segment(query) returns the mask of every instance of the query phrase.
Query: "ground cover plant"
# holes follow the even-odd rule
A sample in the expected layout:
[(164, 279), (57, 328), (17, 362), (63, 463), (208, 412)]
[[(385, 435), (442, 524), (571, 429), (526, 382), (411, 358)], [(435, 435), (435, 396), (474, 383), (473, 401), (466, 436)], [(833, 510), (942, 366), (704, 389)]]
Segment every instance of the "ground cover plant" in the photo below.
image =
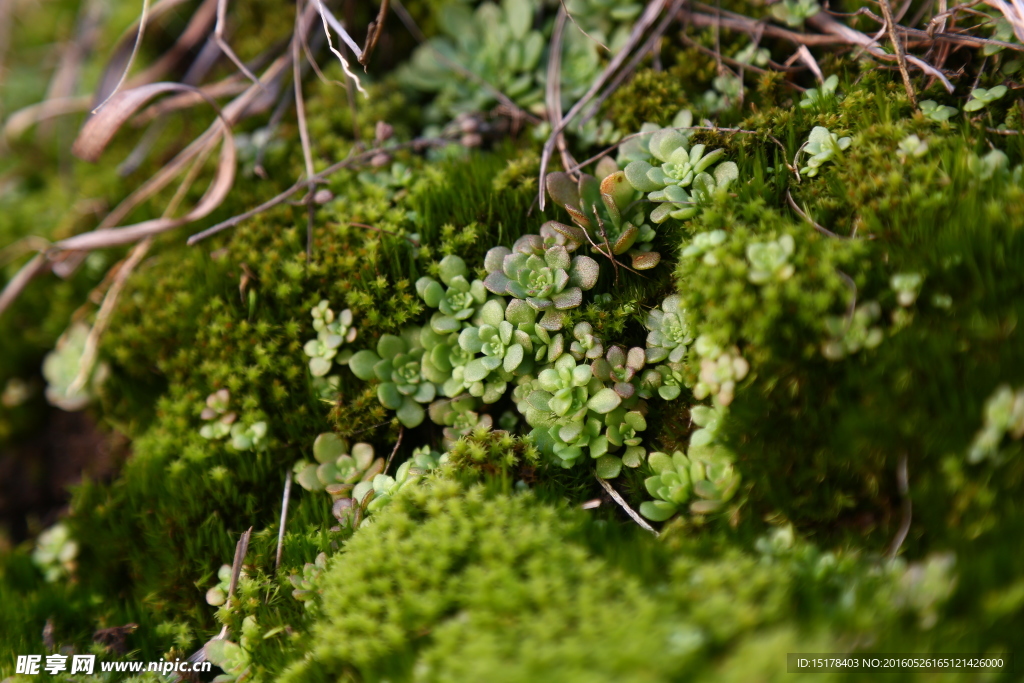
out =
[[(3, 138), (0, 165), (0, 439), (4, 527), (0, 539), (0, 676), (84, 680), (69, 660), (209, 662), (220, 681), (563, 681), (776, 680), (787, 676), (787, 653), (967, 653), (1011, 663), (1024, 631), (1020, 496), (1024, 480), (1024, 349), (1016, 323), (1024, 313), (1024, 106), (1020, 97), (1024, 19), (1012, 3), (840, 2), (619, 3), (534, 0), (279, 4), (206, 0), (146, 7), (61, 0), (46, 7), (0, 3)], [(1016, 680), (1011, 666), (899, 672), (902, 680)], [(869, 675), (839, 668), (819, 675), (841, 681)]]

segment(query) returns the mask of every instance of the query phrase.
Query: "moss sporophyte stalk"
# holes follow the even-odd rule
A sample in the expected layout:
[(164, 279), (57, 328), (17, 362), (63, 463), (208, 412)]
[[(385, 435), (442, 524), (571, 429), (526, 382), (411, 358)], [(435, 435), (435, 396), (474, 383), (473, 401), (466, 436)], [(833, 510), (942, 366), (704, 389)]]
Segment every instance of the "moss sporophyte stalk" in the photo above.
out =
[[(149, 10), (144, 29), (127, 27), (137, 9), (113, 3), (106, 14), (74, 0), (1, 5), (0, 54), (7, 91), (0, 179), (1, 334), (0, 339), (0, 603), (4, 608), (0, 677), (25, 675), (17, 663), (89, 652), (108, 662), (204, 660), (220, 669), (219, 681), (774, 681), (789, 652), (1014, 652), (1024, 647), (1020, 496), (1024, 480), (1024, 179), (1022, 87), (1024, 25), (1011, 3), (824, 6), (812, 0), (661, 5), (607, 0), (519, 0), (285, 5), (257, 0)], [(75, 151), (99, 163), (73, 161), (65, 144), (83, 123)], [(945, 671), (950, 681), (1007, 672)]]

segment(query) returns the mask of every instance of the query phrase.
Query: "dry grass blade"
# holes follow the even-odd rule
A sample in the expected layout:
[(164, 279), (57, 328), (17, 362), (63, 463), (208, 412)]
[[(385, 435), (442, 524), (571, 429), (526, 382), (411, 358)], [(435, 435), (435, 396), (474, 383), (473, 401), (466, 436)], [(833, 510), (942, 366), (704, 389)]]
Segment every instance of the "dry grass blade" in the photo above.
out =
[[(337, 57), (346, 76), (355, 83), (356, 88), (367, 98), (368, 94), (364, 89), (357, 75), (352, 71), (348, 62), (339, 50), (335, 48), (330, 34), (329, 24), (334, 27), (350, 46), (355, 44), (354, 43), (342, 24), (327, 9), (323, 4), (321, 0), (315, 0), (320, 15), (330, 51)], [(356, 51), (357, 57), (361, 54)], [(328, 16), (332, 21), (329, 22)]]
[(635, 511), (634, 511), (616, 490), (612, 487), (610, 483), (595, 474), (595, 476), (600, 484), (613, 499), (637, 524), (657, 537), (660, 534), (645, 520)]
[(142, 10), (140, 16), (134, 42), (126, 63), (118, 80), (108, 95), (93, 109), (92, 113), (96, 114), (105, 107), (118, 92), (124, 83), (132, 66), (136, 57), (144, 35), (149, 9), (149, 0), (143, 0)]
[(587, 32), (576, 20), (569, 11), (564, 0), (560, 0), (561, 9), (569, 19), (580, 32), (584, 36), (607, 52), (611, 53), (613, 51), (610, 48)]
[(37, 254), (6, 284), (0, 295), (0, 315), (14, 302), (31, 280), (46, 270), (50, 266), (44, 254)]
[(217, 0), (217, 5), (216, 20), (214, 32), (214, 39), (218, 47), (247, 78), (255, 84), (262, 87), (262, 83), (260, 81), (241, 60), (226, 41), (224, 37), (224, 29), (226, 22), (226, 16), (227, 0)]
[(1014, 33), (1018, 40), (1024, 43), (1024, 2), (1021, 0), (1011, 0), (1008, 2), (1005, 0), (985, 0), (985, 4), (1000, 11), (1013, 28)]
[(48, 99), (33, 105), (28, 106), (14, 112), (9, 116), (3, 127), (3, 138), (10, 140), (15, 139), (36, 124), (54, 118), (88, 110), (93, 99), (89, 95)]
[(816, 60), (806, 45), (800, 45), (797, 51), (797, 54), (800, 60), (809, 67), (819, 83), (823, 83), (825, 79), (821, 70)]
[(286, 470), (286, 476), (282, 501), (282, 509), (279, 524), (279, 529), (275, 561), (275, 570), (279, 569), (281, 562), (283, 550), (283, 542), (285, 534), (293, 477), (292, 469)]
[(107, 327), (113, 314), (117, 302), (129, 276), (148, 251), (152, 243), (152, 238), (146, 238), (136, 245), (125, 260), (119, 265), (114, 279), (103, 300), (95, 321), (88, 334), (79, 363), (78, 374), (68, 388), (68, 394), (73, 395), (83, 390), (90, 377), (97, 357), (100, 338)]

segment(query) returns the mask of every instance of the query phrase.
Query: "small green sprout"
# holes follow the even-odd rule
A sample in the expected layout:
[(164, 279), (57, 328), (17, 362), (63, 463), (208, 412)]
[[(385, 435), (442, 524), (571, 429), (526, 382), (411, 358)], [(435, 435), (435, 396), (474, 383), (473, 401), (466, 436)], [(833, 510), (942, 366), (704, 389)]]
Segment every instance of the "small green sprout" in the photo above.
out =
[(928, 150), (928, 146), (926, 142), (922, 140), (915, 134), (911, 134), (906, 137), (898, 144), (897, 155), (905, 160), (909, 157), (922, 157)]
[(32, 554), (32, 561), (43, 573), (46, 581), (52, 583), (71, 576), (75, 572), (78, 549), (78, 543), (72, 539), (70, 529), (62, 522), (56, 524), (42, 532), (37, 538), (36, 547)]
[(207, 603), (212, 606), (217, 607), (224, 605), (227, 600), (232, 570), (231, 565), (223, 564), (219, 569), (217, 574), (218, 582), (216, 585), (207, 590), (205, 597)]
[(1004, 384), (999, 386), (986, 401), (983, 413), (983, 425), (973, 440), (967, 455), (968, 462), (975, 464), (986, 458), (995, 459), (1000, 445), (1007, 434), (1012, 438), (1018, 440), (1024, 437), (1024, 389), (1013, 390), (1009, 385)]
[(753, 41), (736, 54), (735, 59), (740, 62), (751, 65), (763, 67), (767, 65), (771, 56), (770, 51), (766, 48), (760, 48)]
[(681, 257), (686, 258), (694, 258), (700, 256), (704, 256), (704, 264), (711, 266), (717, 265), (717, 260), (709, 252), (726, 241), (728, 234), (723, 230), (718, 229), (713, 231), (701, 233), (697, 234), (690, 243), (682, 251)]
[(317, 587), (317, 582), (326, 568), (327, 562), (327, 555), (321, 551), (316, 557), (314, 563), (305, 563), (301, 574), (291, 574), (288, 578), (294, 588), (291, 595), (296, 599), (305, 603), (308, 608), (313, 604), (313, 599), (321, 592)]
[(880, 345), (884, 337), (883, 331), (873, 324), (880, 318), (881, 308), (877, 302), (870, 301), (857, 306), (851, 319), (844, 316), (831, 316), (825, 319), (825, 326), (830, 338), (821, 345), (821, 352), (825, 358), (835, 361), (856, 353), (862, 349), (873, 349)]
[(382, 471), (385, 463), (382, 458), (374, 458), (374, 450), (372, 445), (365, 443), (356, 443), (350, 449), (347, 441), (335, 434), (328, 432), (319, 435), (313, 443), (314, 464), (301, 459), (294, 467), (295, 481), (308, 491), (326, 491), (334, 498), (347, 497), (358, 482), (369, 480)]
[(571, 343), (569, 351), (577, 361), (581, 361), (585, 358), (592, 360), (604, 355), (604, 346), (601, 340), (594, 333), (593, 327), (589, 323), (581, 322), (574, 326), (573, 331), (574, 341)]
[(212, 393), (207, 397), (203, 411), (200, 415), (201, 419), (209, 422), (200, 429), (200, 436), (206, 439), (221, 439), (226, 437), (230, 434), (232, 425), (237, 418), (237, 413), (228, 411), (230, 399), (230, 392), (226, 389), (221, 389)]
[(897, 294), (897, 301), (901, 307), (908, 307), (914, 304), (920, 292), (923, 281), (923, 276), (919, 273), (900, 273), (893, 275), (890, 279), (890, 286)]
[(955, 107), (940, 105), (933, 100), (924, 100), (919, 103), (920, 110), (925, 117), (936, 122), (945, 122), (959, 113)]
[(702, 335), (694, 342), (694, 349), (701, 358), (699, 380), (693, 390), (694, 397), (699, 401), (711, 395), (720, 406), (727, 406), (733, 401), (736, 384), (745, 378), (750, 368), (748, 361), (741, 356), (738, 348), (734, 345), (728, 349), (723, 349), (714, 343), (708, 335)]
[(642, 502), (639, 509), (643, 516), (653, 521), (665, 521), (675, 515), (680, 507), (690, 499), (692, 488), (690, 472), (692, 464), (683, 451), (676, 451), (670, 456), (662, 452), (651, 452), (648, 457), (648, 463), (655, 474), (645, 480), (645, 486), (648, 492), (655, 500)]
[(785, 234), (777, 239), (769, 242), (756, 242), (748, 244), (746, 248), (746, 255), (751, 267), (747, 276), (751, 283), (762, 285), (773, 281), (780, 282), (789, 279), (795, 273), (795, 267), (789, 261), (795, 250), (795, 240), (791, 235)]
[(771, 15), (778, 21), (786, 24), (791, 27), (797, 27), (802, 26), (805, 20), (818, 14), (821, 8), (815, 0), (783, 0), (771, 6)]
[(267, 425), (265, 421), (259, 421), (247, 426), (236, 422), (231, 428), (231, 437), (230, 446), (236, 450), (243, 451), (247, 450), (260, 451), (265, 450), (267, 445), (266, 443)]
[(836, 93), (839, 81), (838, 75), (833, 74), (824, 80), (820, 88), (809, 88), (805, 93), (799, 104), (802, 109), (818, 109), (822, 108), (828, 104), (835, 101)]
[(1005, 85), (998, 85), (988, 89), (982, 88), (975, 88), (971, 93), (971, 98), (963, 107), (964, 111), (971, 112), (977, 111), (985, 107), (989, 104), (1003, 97), (1007, 93), (1008, 89)]
[(345, 309), (336, 317), (327, 300), (321, 300), (312, 310), (313, 326), (318, 338), (306, 342), (303, 348), (305, 355), (309, 357), (309, 366), (311, 374), (315, 377), (324, 377), (330, 370), (333, 363), (346, 364), (353, 353), (347, 350), (339, 354), (339, 347), (345, 342), (351, 343), (357, 337), (357, 329), (352, 326), (353, 315), (350, 309)]
[(842, 156), (842, 152), (849, 148), (852, 142), (850, 137), (840, 137), (823, 126), (817, 126), (812, 129), (807, 142), (801, 150), (810, 156), (805, 167), (799, 171), (809, 177), (814, 177), (818, 174), (820, 167), (826, 163)]
[(92, 328), (82, 322), (74, 322), (59, 338), (54, 349), (43, 358), (42, 373), (47, 383), (45, 393), (48, 403), (66, 411), (76, 411), (84, 409), (95, 397), (97, 392), (109, 373), (108, 366), (104, 363), (98, 363), (90, 373), (84, 386), (76, 386), (85, 349)]

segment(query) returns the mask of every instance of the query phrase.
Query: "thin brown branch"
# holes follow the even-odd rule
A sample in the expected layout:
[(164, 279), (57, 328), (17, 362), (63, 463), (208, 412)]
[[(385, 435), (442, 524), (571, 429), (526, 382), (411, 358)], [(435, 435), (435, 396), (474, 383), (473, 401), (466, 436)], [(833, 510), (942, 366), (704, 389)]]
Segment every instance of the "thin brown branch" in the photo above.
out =
[(404, 427), (400, 427), (399, 435), (393, 448), (386, 462), (382, 473), (386, 474), (402, 442), (404, 435)]
[(797, 214), (811, 225), (818, 232), (829, 237), (840, 239), (851, 239), (833, 232), (822, 226), (815, 221), (804, 211), (799, 207), (793, 198), (789, 190), (787, 188), (787, 200), (790, 206)]
[(390, 0), (381, 0), (379, 11), (376, 19), (369, 24), (362, 54), (358, 56), (358, 62), (364, 66), (364, 72), (368, 67), (370, 58), (381, 36), (390, 5)]

